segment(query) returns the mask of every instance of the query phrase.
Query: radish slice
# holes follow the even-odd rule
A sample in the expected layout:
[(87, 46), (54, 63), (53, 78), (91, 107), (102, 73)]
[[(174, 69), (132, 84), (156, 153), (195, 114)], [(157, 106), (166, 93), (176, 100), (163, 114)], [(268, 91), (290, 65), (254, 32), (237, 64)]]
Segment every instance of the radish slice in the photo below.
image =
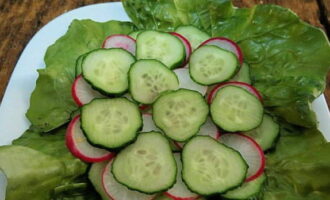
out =
[[(209, 136), (213, 138), (218, 140), (220, 138), (221, 134), (217, 127), (209, 117), (207, 120), (201, 127), (198, 134), (196, 135), (204, 135)], [(179, 142), (174, 142), (177, 147), (181, 149), (182, 149), (185, 143)]]
[(185, 67), (189, 60), (190, 56), (192, 52), (192, 48), (190, 42), (182, 35), (178, 33), (174, 32), (171, 32), (169, 33), (179, 38), (182, 42), (185, 48), (185, 50), (186, 56), (185, 61), (182, 66), (184, 66)]
[(253, 86), (243, 82), (238, 82), (232, 81), (234, 82), (226, 82), (218, 84), (217, 86), (213, 88), (211, 92), (209, 94), (207, 98), (208, 103), (211, 104), (213, 100), (214, 97), (218, 91), (220, 89), (226, 86), (231, 85), (240, 87), (245, 89), (249, 92), (255, 96), (262, 102), (263, 100), (261, 95), (256, 88), (253, 87)]
[(106, 166), (104, 169), (102, 176), (102, 184), (105, 191), (112, 200), (149, 200), (153, 199), (156, 195), (149, 195), (142, 193), (136, 191), (130, 190), (125, 186), (117, 182), (111, 172), (111, 169), (113, 160), (111, 160)]
[(104, 41), (102, 45), (102, 48), (122, 48), (128, 51), (134, 55), (135, 55), (136, 47), (136, 41), (131, 37), (127, 35), (119, 34), (113, 34), (115, 35), (108, 36)]
[(114, 154), (110, 152), (100, 148), (95, 147), (88, 143), (88, 142), (80, 127), (80, 115), (78, 115), (71, 121), (68, 127), (66, 134), (66, 145), (72, 154), (76, 157), (86, 162), (101, 162), (109, 159), (113, 157)]
[(88, 103), (94, 99), (97, 98), (102, 98), (106, 97), (104, 96), (97, 91), (92, 88), (91, 85), (86, 82), (82, 76), (83, 75), (79, 75), (74, 81), (74, 82), (71, 89), (71, 93), (73, 98), (75, 102), (78, 106), (82, 106)]
[(149, 113), (145, 113), (142, 115), (143, 123), (143, 127), (142, 132), (146, 132), (155, 131), (161, 132), (161, 130), (159, 128), (158, 129), (154, 123), (153, 118), (152, 120), (152, 115)]
[(175, 153), (174, 156), (177, 166), (177, 172), (176, 183), (174, 184), (175, 185), (163, 194), (174, 200), (194, 200), (199, 198), (199, 195), (191, 192), (186, 186), (182, 179), (181, 170), (182, 172), (182, 165), (180, 153)]
[(248, 182), (253, 180), (259, 177), (263, 173), (265, 165), (265, 157), (263, 152), (260, 146), (251, 138), (247, 136), (242, 134), (229, 133), (221, 136), (219, 140), (222, 143), (236, 150), (240, 153), (247, 163), (249, 167), (247, 173), (247, 177), (245, 181)]
[(183, 88), (187, 89), (194, 90), (200, 93), (204, 96), (206, 94), (208, 87), (206, 86), (201, 85), (195, 82), (190, 78), (189, 69), (187, 68), (178, 68), (180, 69), (175, 69), (174, 72), (177, 76), (179, 80), (179, 88)]
[(102, 183), (102, 174), (105, 168), (109, 161), (102, 161), (104, 162), (93, 163), (90, 167), (89, 171), (88, 172), (88, 178), (92, 184), (95, 189), (101, 197), (102, 200), (112, 200), (106, 193), (104, 190)]
[(236, 55), (241, 65), (242, 63), (243, 65), (243, 55), (241, 50), (237, 43), (227, 38), (221, 37), (214, 37), (216, 38), (211, 38), (203, 42), (200, 46), (207, 45), (214, 45), (226, 50), (230, 51)]

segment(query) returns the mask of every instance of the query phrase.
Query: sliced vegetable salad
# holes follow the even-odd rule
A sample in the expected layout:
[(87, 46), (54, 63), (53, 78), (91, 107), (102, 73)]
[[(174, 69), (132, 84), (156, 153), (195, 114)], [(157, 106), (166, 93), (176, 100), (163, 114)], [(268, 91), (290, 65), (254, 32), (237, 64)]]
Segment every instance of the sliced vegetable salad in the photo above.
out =
[[(84, 132), (86, 136), (77, 134), (75, 142), (69, 137), (68, 149), (77, 157), (88, 162), (109, 162), (102, 173), (102, 187), (95, 181), (93, 175), (91, 180), (96, 190), (112, 199), (146, 199), (157, 198), (162, 194), (172, 199), (195, 199), (212, 195), (229, 192), (235, 196), (236, 187), (254, 183), (248, 183), (264, 175), (265, 159), (263, 151), (254, 139), (242, 134), (231, 133), (223, 134), (219, 133), (253, 130), (260, 126), (263, 118), (263, 109), (261, 95), (253, 86), (243, 82), (233, 82), (215, 81), (220, 85), (214, 86), (210, 83), (202, 85), (193, 78), (192, 70), (196, 71), (206, 79), (211, 79), (214, 74), (225, 75), (225, 80), (240, 76), (250, 77), (248, 73), (240, 74), (240, 68), (248, 65), (241, 66), (242, 53), (239, 46), (233, 41), (223, 38), (218, 42), (221, 46), (208, 43), (212, 38), (202, 43), (190, 54), (190, 41), (180, 34), (173, 32), (169, 33), (156, 31), (140, 31), (136, 36), (136, 41), (128, 35), (113, 35), (106, 38), (103, 44), (108, 44), (117, 41), (110, 46), (84, 54), (84, 59), (77, 63), (76, 69), (82, 66), (72, 87), (72, 93), (77, 105), (81, 106), (81, 129), (72, 129), (78, 122), (79, 116), (72, 121), (67, 134), (69, 136)], [(133, 49), (144, 53), (145, 57), (138, 59), (130, 65), (129, 70), (125, 70), (122, 85), (129, 85), (121, 95), (106, 97), (98, 95), (103, 91), (95, 83), (107, 81), (103, 76), (94, 76), (89, 82), (83, 81), (90, 72), (104, 74), (108, 68), (116, 69), (127, 65), (117, 53), (119, 48), (124, 49), (134, 55), (138, 55)], [(140, 121), (141, 114), (135, 115), (128, 104), (122, 107), (114, 102), (125, 102), (121, 96), (125, 97), (136, 103), (136, 110), (139, 104), (153, 104), (143, 111), (141, 132), (133, 128)], [(179, 59), (181, 68), (172, 71), (171, 66), (163, 64), (162, 59), (179, 55), (174, 47), (180, 45), (185, 48)], [(248, 199), (259, 194), (263, 181), (256, 181), (259, 185), (244, 194), (237, 193)], [(109, 75), (113, 77), (122, 77), (123, 71), (113, 71)], [(188, 30), (192, 30), (207, 35), (193, 26), (183, 26)], [(125, 135), (132, 135), (137, 141), (132, 141)], [(192, 56), (196, 53), (203, 52), (196, 59)], [(118, 190), (108, 186), (113, 184), (118, 185)], [(234, 66), (234, 73), (225, 73)], [(76, 146), (81, 146), (78, 155)], [(109, 151), (97, 148), (99, 145)], [(225, 47), (221, 47), (223, 41), (225, 41)], [(84, 99), (90, 99), (82, 105)], [(195, 64), (199, 69), (192, 69)], [(112, 197), (118, 193), (122, 196)], [(110, 81), (103, 85), (111, 85)], [(91, 153), (97, 152), (93, 158)], [(267, 133), (259, 134), (265, 137)], [(153, 46), (147, 45), (152, 41)], [(166, 49), (161, 46), (171, 47)], [(214, 38), (215, 42), (220, 38)], [(270, 118), (273, 123), (278, 124)]]
[(32, 199), (41, 200), (55, 199), (152, 200), (171, 199), (178, 200), (211, 199), (330, 199), (329, 187), (330, 163), (329, 157), (330, 147), (317, 129), (314, 114), (310, 108), (310, 102), (323, 92), (325, 76), (330, 66), (330, 46), (323, 32), (306, 24), (289, 10), (273, 5), (259, 5), (252, 8), (235, 8), (229, 0), (205, 1), (167, 1), (161, 2), (126, 0), (122, 2), (133, 23), (113, 21), (99, 23), (88, 20), (74, 20), (67, 33), (48, 49), (45, 58), (46, 68), (41, 70), (27, 115), (32, 124), (31, 128), (11, 145), (0, 147), (0, 169), (6, 174), (8, 181), (6, 200)]

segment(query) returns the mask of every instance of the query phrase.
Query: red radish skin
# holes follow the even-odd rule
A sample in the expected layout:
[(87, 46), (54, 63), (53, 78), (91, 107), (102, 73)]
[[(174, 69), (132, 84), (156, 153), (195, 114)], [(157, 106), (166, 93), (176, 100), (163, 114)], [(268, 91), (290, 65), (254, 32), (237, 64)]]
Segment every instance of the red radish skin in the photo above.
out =
[(99, 92), (95, 90), (86, 82), (82, 76), (83, 75), (78, 75), (80, 76), (77, 76), (72, 85), (71, 90), (71, 94), (76, 104), (81, 107), (82, 106), (88, 103), (95, 98), (104, 98), (104, 96), (99, 93)]
[(247, 182), (254, 180), (259, 177), (259, 176), (263, 174), (265, 166), (265, 162), (266, 162), (264, 154), (262, 149), (258, 143), (256, 141), (250, 137), (243, 134), (241, 134), (239, 135), (247, 139), (252, 143), (254, 144), (254, 145), (258, 150), (259, 154), (261, 158), (261, 165), (259, 169), (256, 173), (255, 175), (249, 177), (244, 181)]
[(241, 87), (245, 89), (255, 96), (262, 102), (263, 102), (263, 99), (261, 95), (256, 88), (253, 87), (253, 86), (243, 82), (231, 81), (233, 82), (227, 82), (221, 83), (214, 87), (209, 94), (207, 98), (208, 103), (211, 104), (213, 100), (214, 96), (215, 96), (218, 90), (226, 86), (231, 85)]
[[(109, 169), (109, 168), (112, 163), (113, 158), (111, 158), (108, 163), (103, 170), (101, 179), (102, 181), (102, 185), (103, 189), (107, 195), (111, 200), (123, 200), (121, 199), (117, 199), (112, 196), (108, 190), (106, 186), (106, 179), (105, 181), (106, 174)], [(148, 196), (152, 196), (148, 199), (145, 200), (154, 200), (156, 197), (156, 195), (150, 195)], [(124, 187), (127, 191), (128, 189), (124, 186), (121, 187)], [(130, 190), (128, 191), (132, 192), (134, 191), (130, 191)], [(120, 184), (119, 182), (118, 184)], [(138, 193), (137, 191), (136, 193)]]
[(185, 143), (173, 141), (173, 143), (177, 148), (181, 150), (181, 148), (182, 150)]
[(135, 55), (136, 47), (136, 40), (131, 37), (127, 35), (121, 34), (115, 34), (107, 37), (104, 41), (102, 45), (102, 48), (122, 48), (128, 51), (134, 55)]
[(227, 38), (223, 37), (214, 37), (216, 38), (211, 38), (203, 42), (200, 46), (207, 45), (214, 45), (232, 52), (236, 55), (241, 65), (243, 64), (243, 55), (241, 49), (238, 44), (231, 40)]
[(186, 68), (188, 62), (191, 54), (192, 52), (192, 48), (190, 42), (182, 35), (178, 33), (174, 32), (171, 32), (169, 33), (179, 38), (182, 42), (185, 48), (185, 50), (186, 56), (185, 61), (182, 65), (182, 67)]
[[(89, 163), (100, 162), (110, 159), (114, 156), (114, 153), (109, 152), (103, 149), (98, 148), (93, 146), (89, 144), (87, 146), (88, 148), (93, 150), (94, 151), (98, 151), (99, 156), (93, 156), (88, 155), (78, 148), (77, 142), (84, 142), (88, 143), (87, 139), (79, 137), (80, 138), (75, 138), (75, 134), (74, 136), (75, 131), (81, 131), (81, 134), (83, 134), (81, 129), (80, 128), (80, 115), (75, 116), (71, 122), (70, 122), (66, 132), (66, 145), (67, 147), (74, 156), (84, 161)], [(81, 130), (76, 130), (76, 129), (80, 129)]]
[(218, 130), (216, 138), (214, 139), (218, 140), (221, 136), (221, 132), (219, 131)]
[(151, 107), (149, 105), (143, 104), (139, 106), (140, 110), (144, 111), (149, 109)]
[[(257, 150), (259, 158), (260, 158), (260, 162), (258, 170), (252, 175), (251, 175), (245, 179), (245, 182), (248, 182), (254, 180), (263, 174), (265, 166), (265, 158), (264, 153), (261, 147), (250, 137), (240, 133), (227, 133), (222, 136), (229, 135), (235, 135), (239, 136), (243, 138), (251, 144)], [(221, 136), (219, 140), (221, 143)], [(226, 144), (225, 142), (224, 144)], [(233, 148), (232, 146), (231, 148)]]
[(82, 106), (84, 105), (80, 100), (77, 95), (75, 89), (77, 86), (78, 80), (81, 76), (82, 79), (82, 75), (79, 75), (74, 81), (71, 88), (71, 94), (73, 98), (73, 99), (78, 106)]

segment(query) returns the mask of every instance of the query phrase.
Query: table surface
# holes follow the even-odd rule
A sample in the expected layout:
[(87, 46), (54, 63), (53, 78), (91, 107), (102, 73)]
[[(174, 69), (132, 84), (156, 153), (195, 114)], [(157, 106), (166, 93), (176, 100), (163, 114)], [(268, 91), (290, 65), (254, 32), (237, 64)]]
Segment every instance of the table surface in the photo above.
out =
[[(3, 96), (10, 77), (18, 59), (25, 46), (35, 33), (52, 19), (70, 10), (83, 6), (91, 4), (115, 1), (117, 0), (76, 0), (74, 1), (58, 0), (0, 0), (0, 85), (0, 103)], [(330, 37), (330, 0), (233, 0), (234, 4), (239, 7), (250, 7), (256, 4), (266, 4), (270, 3), (280, 5), (291, 9), (299, 15), (304, 21), (321, 28), (325, 30)], [(330, 73), (328, 73), (325, 95), (330, 108)]]

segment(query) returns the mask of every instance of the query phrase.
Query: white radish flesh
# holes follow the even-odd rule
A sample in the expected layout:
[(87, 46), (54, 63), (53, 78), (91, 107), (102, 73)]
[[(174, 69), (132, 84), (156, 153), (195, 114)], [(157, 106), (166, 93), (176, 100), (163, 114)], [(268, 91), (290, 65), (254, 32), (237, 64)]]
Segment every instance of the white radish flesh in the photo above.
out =
[(251, 138), (247, 136), (241, 134), (231, 133), (227, 133), (229, 134), (225, 134), (220, 137), (219, 141), (225, 145), (230, 147), (238, 151), (242, 156), (249, 166), (247, 174), (246, 182), (251, 181), (259, 177), (263, 173), (265, 165), (265, 159), (264, 154), (260, 146)]
[(243, 55), (241, 50), (237, 43), (227, 38), (221, 37), (215, 37), (217, 38), (212, 38), (203, 42), (200, 46), (207, 45), (212, 45), (217, 46), (221, 48), (229, 51), (235, 54), (237, 57), (241, 65), (242, 63), (243, 65)]
[[(202, 125), (197, 135), (204, 135), (209, 136), (217, 140), (220, 138), (221, 134), (216, 125), (212, 122), (211, 118), (208, 118), (206, 122)], [(175, 142), (175, 144), (178, 148), (182, 149), (185, 143), (177, 142)]]
[(174, 186), (164, 193), (165, 195), (174, 200), (193, 200), (198, 199), (199, 195), (194, 193), (189, 190), (185, 184), (182, 179), (181, 173), (182, 169), (182, 165), (180, 153), (175, 153), (174, 156), (175, 159), (177, 164), (177, 169), (178, 169), (177, 173), (176, 182)]
[(190, 56), (192, 52), (192, 48), (190, 43), (184, 36), (180, 34), (175, 32), (173, 32), (169, 33), (175, 36), (181, 40), (185, 48), (186, 57), (185, 62), (183, 65), (184, 66), (188, 63)]
[(253, 86), (243, 82), (232, 81), (234, 82), (229, 82), (221, 83), (214, 87), (210, 93), (208, 95), (207, 100), (209, 104), (211, 104), (213, 100), (213, 99), (218, 91), (219, 90), (224, 87), (229, 86), (237, 86), (242, 88), (245, 89), (256, 97), (257, 97), (262, 103), (263, 99), (261, 95), (256, 88), (253, 87)]
[(120, 34), (116, 34), (114, 35), (108, 36), (104, 41), (102, 45), (102, 48), (121, 48), (126, 50), (135, 55), (136, 49), (136, 41), (131, 37), (127, 35)]
[(177, 76), (179, 80), (179, 88), (183, 88), (192, 90), (196, 91), (200, 93), (204, 96), (206, 94), (208, 87), (206, 86), (201, 85), (197, 83), (192, 80), (189, 73), (189, 69), (187, 68), (178, 68), (180, 69), (175, 69), (174, 72)]
[(153, 199), (156, 195), (149, 195), (142, 193), (136, 191), (130, 190), (125, 186), (117, 182), (111, 172), (112, 162), (114, 160), (111, 160), (104, 169), (102, 177), (102, 183), (105, 191), (109, 196), (111, 199), (116, 200), (149, 200)]
[(114, 154), (104, 149), (98, 148), (91, 145), (87, 140), (80, 127), (80, 116), (78, 115), (71, 121), (68, 127), (66, 135), (66, 144), (71, 153), (78, 158), (86, 162), (101, 162), (108, 159), (112, 158)]
[(104, 98), (104, 96), (97, 91), (92, 88), (90, 84), (86, 82), (82, 76), (83, 75), (79, 75), (75, 80), (72, 86), (72, 91), (71, 89), (72, 96), (74, 100), (78, 106), (82, 106), (90, 102), (91, 101), (96, 98)]

